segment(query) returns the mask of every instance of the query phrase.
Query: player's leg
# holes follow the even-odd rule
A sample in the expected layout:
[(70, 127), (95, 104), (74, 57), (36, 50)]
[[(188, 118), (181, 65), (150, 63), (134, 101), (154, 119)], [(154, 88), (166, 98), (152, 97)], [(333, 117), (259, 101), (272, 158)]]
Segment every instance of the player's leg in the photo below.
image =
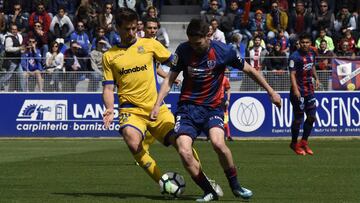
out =
[(155, 139), (155, 137), (153, 137), (149, 131), (146, 131), (145, 133), (145, 137), (143, 141), (142, 140), (142, 145), (145, 151), (149, 153), (149, 151), (150, 145), (154, 143)]
[(224, 138), (224, 131), (222, 128), (218, 127), (213, 127), (209, 129), (209, 135), (213, 148), (217, 154), (220, 163), (228, 180), (230, 186), (233, 193), (236, 197), (241, 197), (245, 199), (249, 199), (252, 195), (251, 191), (243, 187), (241, 187), (237, 177), (237, 171), (233, 161), (233, 159), (231, 151), (226, 144)]
[[(142, 145), (142, 141), (146, 128), (146, 122), (139, 116), (135, 114), (131, 114), (127, 113), (120, 113), (120, 130), (123, 137), (129, 149), (133, 156), (136, 161), (157, 184), (160, 179), (161, 172), (155, 161), (144, 149)], [(126, 118), (123, 118), (125, 114)]]
[(313, 152), (308, 145), (308, 137), (309, 137), (313, 127), (313, 125), (316, 119), (316, 109), (315, 98), (312, 98), (305, 102), (307, 103), (306, 108), (306, 113), (307, 117), (304, 123), (303, 128), (303, 134), (302, 138), (300, 142), (300, 145), (304, 150), (307, 154), (313, 155)]
[(291, 136), (292, 136), (291, 140), (290, 147), (296, 154), (301, 155), (305, 155), (306, 153), (300, 146), (298, 142), (298, 138), (301, 124), (303, 120), (304, 114), (304, 108), (303, 97), (301, 100), (303, 101), (301, 101), (293, 95), (291, 93), (290, 98), (290, 100), (293, 107), (293, 110), (294, 118), (291, 125)]

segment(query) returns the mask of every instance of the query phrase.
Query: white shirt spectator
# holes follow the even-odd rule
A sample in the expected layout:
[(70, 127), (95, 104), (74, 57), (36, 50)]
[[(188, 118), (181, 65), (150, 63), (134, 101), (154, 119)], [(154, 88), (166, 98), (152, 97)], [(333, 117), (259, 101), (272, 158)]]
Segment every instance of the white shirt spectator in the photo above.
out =
[(69, 30), (66, 34), (66, 36), (68, 36), (74, 31), (74, 27), (72, 22), (70, 18), (69, 17), (65, 15), (61, 18), (60, 19), (59, 15), (57, 15), (52, 19), (49, 30), (53, 33), (54, 33), (54, 28), (55, 24), (57, 24), (58, 23), (61, 28), (64, 25), (68, 25), (69, 29)]
[(225, 36), (223, 32), (220, 30), (218, 29), (217, 28), (213, 34), (210, 39), (213, 40), (222, 42), (226, 44)]

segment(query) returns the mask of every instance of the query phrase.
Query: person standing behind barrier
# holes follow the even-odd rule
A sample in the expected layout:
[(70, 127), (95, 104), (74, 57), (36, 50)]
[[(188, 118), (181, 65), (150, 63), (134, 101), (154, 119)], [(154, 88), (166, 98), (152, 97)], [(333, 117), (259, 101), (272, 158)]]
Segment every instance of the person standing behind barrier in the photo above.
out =
[[(60, 84), (62, 81), (63, 75), (65, 71), (64, 64), (64, 57), (63, 53), (60, 52), (60, 44), (55, 41), (50, 44), (50, 50), (46, 55), (46, 69), (47, 75), (46, 73), (45, 79), (49, 78), (50, 80), (48, 85), (45, 85), (45, 91), (50, 90), (54, 90), (58, 92), (62, 90), (60, 88)], [(46, 77), (49, 75), (51, 77)]]
[[(316, 113), (316, 99), (314, 95), (314, 88), (318, 89), (320, 84), (315, 67), (315, 59), (316, 53), (310, 48), (311, 44), (311, 35), (304, 33), (299, 36), (300, 44), (300, 49), (294, 52), (289, 59), (289, 65), (291, 85), (290, 94), (290, 99), (293, 109), (294, 118), (291, 127), (292, 141), (291, 139), (290, 147), (296, 154), (301, 155), (307, 155), (305, 154), (313, 155), (313, 152), (308, 145), (308, 138), (310, 135), (314, 123), (316, 119), (315, 115)], [(304, 118), (304, 114), (305, 112), (307, 117), (303, 125), (303, 133), (301, 141), (298, 143), (299, 130)], [(313, 77), (315, 80), (315, 88), (313, 82)]]
[(21, 44), (23, 40), (22, 35), (18, 33), (18, 29), (16, 24), (11, 24), (10, 26), (10, 30), (5, 37), (5, 56), (4, 65), (7, 69), (5, 74), (1, 76), (0, 81), (0, 91), (4, 91), (6, 83), (8, 82), (15, 72), (19, 82), (19, 89), (17, 90), (24, 92), (25, 90), (25, 79), (21, 65), (21, 53), (25, 51), (25, 46)]
[(87, 70), (87, 61), (86, 57), (88, 56), (87, 52), (83, 49), (77, 41), (71, 41), (70, 46), (70, 47), (65, 53), (65, 65), (66, 72), (68, 72), (65, 76), (65, 80), (64, 87), (66, 87), (62, 90), (73, 92), (76, 92), (76, 86), (79, 80), (82, 73), (78, 72)]
[[(22, 56), (22, 67), (25, 72), (25, 76), (27, 80), (28, 91), (34, 91), (35, 87), (32, 83), (29, 83), (29, 77), (35, 76), (39, 92), (43, 92), (43, 80), (41, 72), (44, 70), (42, 65), (41, 62), (42, 56), (40, 51), (37, 47), (37, 42), (34, 36), (30, 36), (27, 42), (28, 43), (26, 49), (25, 53)], [(29, 87), (31, 84), (31, 88)]]

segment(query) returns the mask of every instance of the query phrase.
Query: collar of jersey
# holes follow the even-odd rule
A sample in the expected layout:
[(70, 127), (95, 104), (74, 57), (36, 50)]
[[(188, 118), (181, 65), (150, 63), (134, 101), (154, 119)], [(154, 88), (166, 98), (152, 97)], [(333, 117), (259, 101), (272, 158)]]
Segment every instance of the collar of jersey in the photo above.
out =
[(129, 44), (128, 46), (122, 45), (119, 43), (116, 45), (120, 48), (128, 48), (137, 42), (137, 38), (133, 43)]

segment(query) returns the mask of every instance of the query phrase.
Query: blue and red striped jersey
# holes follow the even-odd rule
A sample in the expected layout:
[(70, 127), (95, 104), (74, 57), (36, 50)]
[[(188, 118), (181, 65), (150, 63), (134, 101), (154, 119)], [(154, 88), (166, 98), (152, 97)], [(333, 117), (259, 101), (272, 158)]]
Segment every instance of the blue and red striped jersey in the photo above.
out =
[[(295, 71), (296, 73), (296, 80), (298, 88), (300, 92), (301, 96), (306, 96), (313, 95), (314, 93), (314, 86), (312, 80), (313, 76), (313, 72), (312, 69), (315, 64), (315, 58), (316, 54), (311, 48), (308, 53), (301, 51), (296, 51), (290, 56), (289, 61), (289, 68), (290, 72)], [(292, 92), (292, 87), (291, 90)]]
[(189, 42), (186, 42), (179, 45), (175, 53), (177, 59), (174, 65), (170, 70), (174, 72), (179, 72), (183, 71), (183, 75), (184, 79), (182, 85), (179, 103), (190, 103), (214, 108), (220, 106), (223, 92), (222, 84), (225, 68), (229, 66), (242, 70), (244, 65), (244, 59), (237, 55), (236, 51), (232, 47), (217, 41), (211, 41), (209, 50), (203, 56), (198, 56), (190, 46)]

